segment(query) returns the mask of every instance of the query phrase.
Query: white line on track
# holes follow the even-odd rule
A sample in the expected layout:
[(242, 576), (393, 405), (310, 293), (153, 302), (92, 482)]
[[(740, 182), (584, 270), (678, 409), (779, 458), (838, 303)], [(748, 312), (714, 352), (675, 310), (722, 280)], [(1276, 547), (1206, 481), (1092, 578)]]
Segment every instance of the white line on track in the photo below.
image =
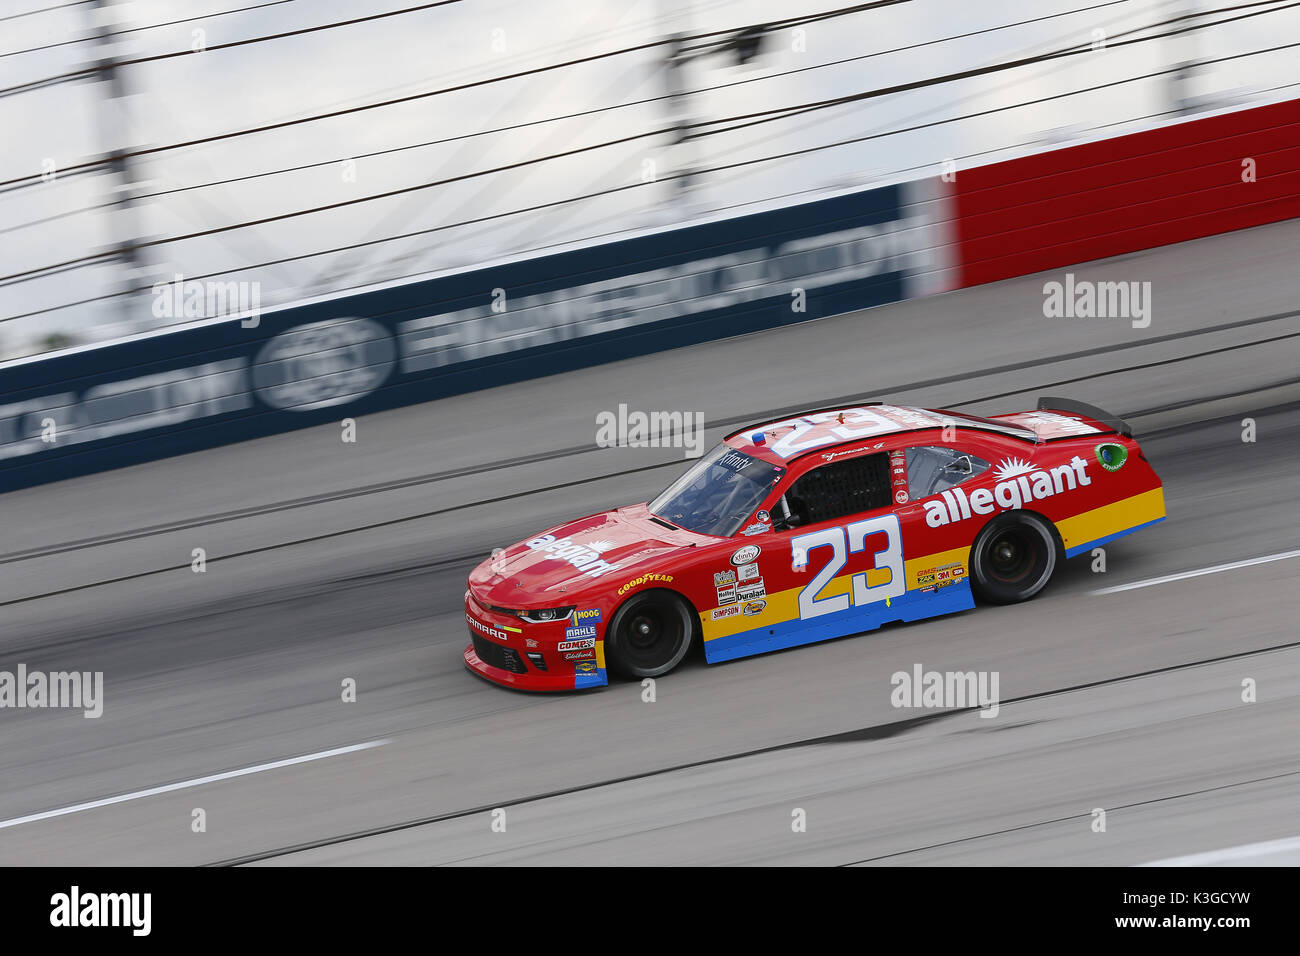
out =
[[(1143, 866), (1202, 866), (1224, 864), (1232, 864), (1285, 854), (1300, 854), (1300, 836), (1244, 845), (1191, 855), (1163, 859), (1143, 864)], [(1274, 865), (1295, 865), (1293, 861), (1275, 861)]]
[(219, 773), (124, 794), (37, 813), (0, 822), (0, 830), (29, 823), (153, 796), (201, 786), (216, 782), (345, 754), (384, 746), (389, 740), (376, 740)]
[(1158, 577), (1121, 585), (1103, 588), (1090, 591), (1089, 595), (1102, 595), (1143, 588), (1204, 575), (1237, 569), (1291, 558), (1300, 557), (1300, 549), (1280, 553)]

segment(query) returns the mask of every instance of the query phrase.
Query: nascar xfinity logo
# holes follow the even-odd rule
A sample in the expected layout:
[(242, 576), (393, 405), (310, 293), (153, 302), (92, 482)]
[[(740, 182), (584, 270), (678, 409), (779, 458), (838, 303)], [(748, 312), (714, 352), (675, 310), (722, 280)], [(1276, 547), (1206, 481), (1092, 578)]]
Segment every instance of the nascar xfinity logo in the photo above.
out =
[(942, 492), (939, 500), (924, 501), (927, 526), (937, 527), (969, 518), (974, 514), (987, 515), (999, 509), (1006, 510), (1022, 508), (1027, 503), (1090, 484), (1091, 480), (1087, 473), (1087, 462), (1076, 454), (1069, 463), (1047, 469), (1039, 469), (1023, 459), (1004, 459), (994, 473), (1000, 479), (993, 488), (977, 488), (968, 495), (960, 486)]
[(575, 544), (568, 538), (557, 540), (553, 534), (547, 534), (526, 542), (526, 546), (534, 550), (546, 552), (559, 559), (566, 561), (588, 576), (595, 578), (618, 568), (619, 564), (611, 564), (601, 559), (601, 551), (613, 547), (611, 542), (595, 541), (584, 544)]

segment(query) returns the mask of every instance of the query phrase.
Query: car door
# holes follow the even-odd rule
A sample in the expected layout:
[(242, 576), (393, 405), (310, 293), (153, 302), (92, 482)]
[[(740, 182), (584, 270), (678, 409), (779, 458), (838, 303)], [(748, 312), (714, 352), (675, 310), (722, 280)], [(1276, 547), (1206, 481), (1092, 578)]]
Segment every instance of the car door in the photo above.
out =
[(881, 451), (825, 462), (801, 474), (780, 497), (773, 508), (774, 535), (773, 546), (788, 555), (794, 598), (787, 609), (816, 640), (866, 629), (890, 618), (892, 602), (905, 596), (904, 529), (895, 509), (891, 454)]

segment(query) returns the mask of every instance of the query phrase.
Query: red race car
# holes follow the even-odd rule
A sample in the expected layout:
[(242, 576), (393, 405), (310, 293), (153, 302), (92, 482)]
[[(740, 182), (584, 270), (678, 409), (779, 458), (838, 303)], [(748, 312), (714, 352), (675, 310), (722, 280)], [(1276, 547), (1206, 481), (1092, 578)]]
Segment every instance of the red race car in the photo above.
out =
[(608, 672), (633, 679), (664, 675), (678, 664), (698, 637), (711, 663), (872, 630), (890, 621), (911, 621), (973, 608), (976, 595), (995, 604), (1023, 601), (1039, 593), (1061, 561), (1165, 518), (1162, 485), (1124, 422), (1095, 407), (1059, 398), (1043, 398), (1035, 411), (984, 418), (953, 412), (878, 404), (819, 411), (734, 432), (652, 501), (574, 520), (495, 554), (470, 574), (464, 608), (472, 642), (463, 653), (469, 669), (495, 683), (526, 690), (572, 690), (606, 685)]

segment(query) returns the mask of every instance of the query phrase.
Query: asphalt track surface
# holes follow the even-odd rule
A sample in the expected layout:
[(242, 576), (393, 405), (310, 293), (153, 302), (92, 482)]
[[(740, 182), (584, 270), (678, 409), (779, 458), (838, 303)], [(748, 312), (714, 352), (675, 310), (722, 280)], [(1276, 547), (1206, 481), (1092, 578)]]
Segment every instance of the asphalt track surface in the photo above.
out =
[[(0, 710), (0, 863), (7, 864), (1136, 864), (1297, 836), (1300, 799), (1300, 594), (1297, 556), (1105, 594), (1096, 590), (1300, 549), (1296, 472), (1300, 438), (1299, 223), (1286, 223), (1075, 268), (1078, 279), (1152, 281), (1154, 321), (1139, 331), (1123, 320), (1044, 319), (1042, 275), (528, 382), (361, 419), (353, 446), (332, 425), (6, 495), (0, 554), (0, 667), (105, 672), (102, 718), (65, 710)], [(583, 694), (535, 697), (487, 685), (464, 670), (461, 601), (467, 571), (490, 551), (560, 520), (651, 497), (683, 467), (680, 449), (595, 449), (595, 413), (608, 408), (702, 410), (711, 444), (730, 424), (848, 399), (874, 398), (987, 413), (1030, 408), (1042, 393), (1069, 395), (1128, 415), (1167, 488), (1168, 521), (1106, 547), (1106, 573), (1093, 573), (1088, 555), (1071, 560), (1041, 597), (713, 667), (696, 654), (646, 702), (633, 682)], [(998, 716), (893, 708), (889, 675), (919, 663), (927, 669), (998, 671), (1002, 704)], [(206, 572), (191, 572), (191, 550), (208, 553)], [(1242, 442), (1244, 417), (1256, 420), (1257, 441)], [(794, 809), (806, 811), (807, 832), (791, 832)], [(206, 812), (206, 832), (191, 831), (194, 809)], [(1256, 682), (1257, 702), (1242, 702), (1245, 679)], [(340, 699), (347, 678), (357, 682), (356, 702)], [(505, 810), (505, 833), (491, 828), (496, 808)], [(1106, 832), (1094, 831), (1095, 809), (1106, 810)], [(1233, 863), (1271, 860), (1249, 849)]]

